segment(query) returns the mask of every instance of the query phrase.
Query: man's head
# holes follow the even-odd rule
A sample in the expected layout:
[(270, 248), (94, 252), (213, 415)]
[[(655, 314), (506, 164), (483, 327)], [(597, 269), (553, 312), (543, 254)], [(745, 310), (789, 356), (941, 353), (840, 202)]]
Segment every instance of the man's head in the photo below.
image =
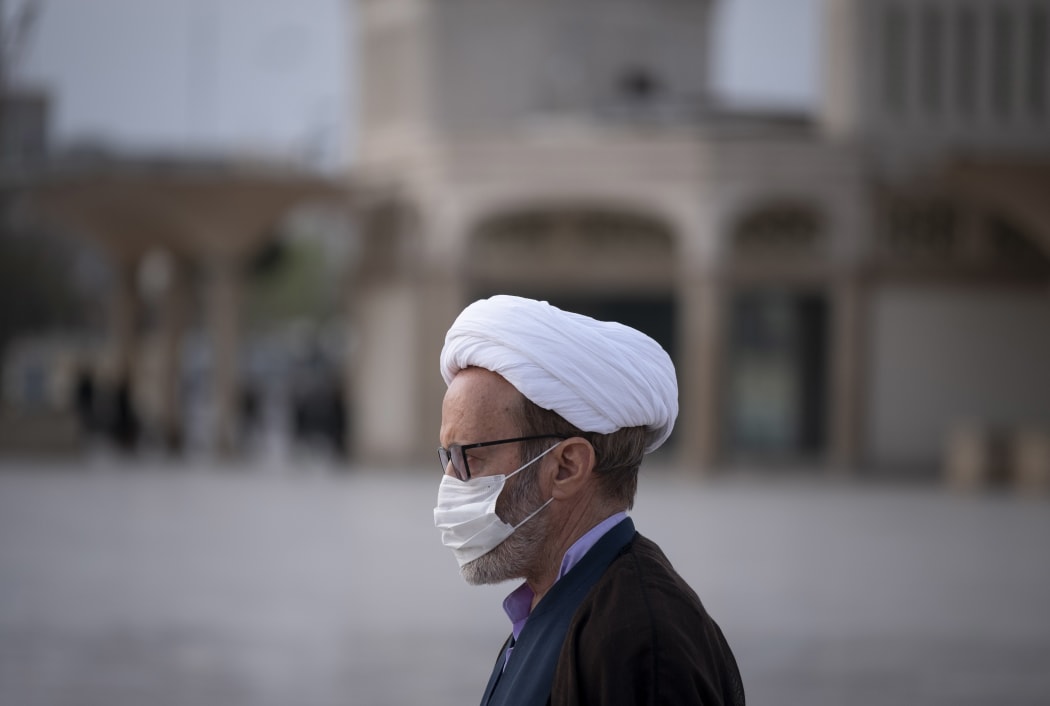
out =
[(473, 366), (497, 372), (538, 407), (553, 411), (582, 431), (609, 434), (625, 427), (644, 426), (647, 430), (646, 453), (656, 449), (670, 436), (678, 411), (677, 379), (671, 358), (655, 340), (635, 329), (613, 322), (606, 322), (562, 310), (541, 301), (500, 294), (468, 305), (448, 330), (440, 359), (440, 370), (447, 385), (459, 370)]
[(562, 311), (543, 302), (504, 296), (476, 302), (466, 309), (449, 330), (441, 358), (442, 373), (449, 386), (442, 407), (441, 443), (444, 447), (471, 446), (450, 466), (467, 465), (472, 478), (521, 472), (510, 478), (495, 504), (496, 513), (506, 524), (517, 526), (547, 502), (555, 503), (547, 512), (538, 513), (494, 549), (462, 567), (470, 583), (489, 583), (524, 575), (550, 563), (564, 529), (586, 525), (632, 505), (642, 456), (660, 445), (670, 433), (677, 411), (677, 387), (673, 365), (664, 350), (647, 336), (631, 328)]

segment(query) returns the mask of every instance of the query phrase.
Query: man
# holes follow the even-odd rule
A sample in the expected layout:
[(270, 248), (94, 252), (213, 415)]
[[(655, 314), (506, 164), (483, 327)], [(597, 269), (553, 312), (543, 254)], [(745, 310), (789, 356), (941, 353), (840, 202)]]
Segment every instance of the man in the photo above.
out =
[(642, 455), (659, 447), (671, 432), (678, 409), (675, 370), (667, 354), (654, 340), (631, 328), (566, 312), (540, 301), (500, 295), (468, 306), (449, 329), (441, 356), (441, 372), (448, 386), (442, 408), (439, 457), (444, 470), (434, 517), (444, 543), (452, 549), (469, 584), (489, 584), (522, 577), (525, 581), (503, 602), (513, 630), (498, 656), (482, 700), (483, 705), (569, 704), (613, 706), (620, 704), (744, 704), (739, 671), (726, 640), (699, 600), (656, 545), (638, 534), (626, 512), (632, 507)]

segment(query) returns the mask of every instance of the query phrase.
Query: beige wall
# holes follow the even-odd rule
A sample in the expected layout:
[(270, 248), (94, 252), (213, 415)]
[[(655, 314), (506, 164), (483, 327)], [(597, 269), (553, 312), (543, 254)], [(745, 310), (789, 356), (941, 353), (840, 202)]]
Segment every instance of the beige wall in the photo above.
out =
[(883, 287), (872, 296), (872, 333), (869, 352), (870, 406), (867, 428), (868, 458), (877, 467), (936, 468), (952, 425), (963, 422), (1002, 424), (1050, 422), (1050, 294), (1045, 287), (1017, 288), (996, 288), (935, 285), (895, 285)]

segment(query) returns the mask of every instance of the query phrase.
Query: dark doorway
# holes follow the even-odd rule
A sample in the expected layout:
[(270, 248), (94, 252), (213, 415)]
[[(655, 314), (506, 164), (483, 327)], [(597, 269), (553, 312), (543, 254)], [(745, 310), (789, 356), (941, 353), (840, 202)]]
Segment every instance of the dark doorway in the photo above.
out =
[(827, 420), (827, 390), (828, 304), (826, 296), (820, 293), (791, 290), (763, 289), (737, 292), (731, 300), (725, 402), (725, 447), (729, 458), (739, 460), (756, 459), (776, 461), (807, 460), (825, 451)]

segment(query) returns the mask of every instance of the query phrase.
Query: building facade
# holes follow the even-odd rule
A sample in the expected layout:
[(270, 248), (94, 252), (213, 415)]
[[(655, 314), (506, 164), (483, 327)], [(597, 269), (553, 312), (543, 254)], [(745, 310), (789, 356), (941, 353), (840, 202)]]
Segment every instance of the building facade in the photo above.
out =
[(354, 178), (362, 243), (351, 303), (358, 338), (352, 363), (353, 444), (362, 460), (390, 463), (429, 458), (434, 452), (443, 386), (436, 364), (446, 328), (464, 304), (497, 292), (523, 294), (646, 330), (667, 348), (679, 369), (681, 414), (667, 454), (686, 468), (815, 464), (843, 473), (862, 467), (920, 472), (938, 466), (954, 429), (964, 424), (1025, 425), (1050, 422), (1050, 218), (1041, 202), (1050, 156), (1050, 117), (1046, 112), (1048, 2), (885, 1), (827, 0), (824, 5), (824, 99), (813, 117), (726, 110), (709, 88), (713, 0), (361, 0), (358, 15), (363, 110)]

